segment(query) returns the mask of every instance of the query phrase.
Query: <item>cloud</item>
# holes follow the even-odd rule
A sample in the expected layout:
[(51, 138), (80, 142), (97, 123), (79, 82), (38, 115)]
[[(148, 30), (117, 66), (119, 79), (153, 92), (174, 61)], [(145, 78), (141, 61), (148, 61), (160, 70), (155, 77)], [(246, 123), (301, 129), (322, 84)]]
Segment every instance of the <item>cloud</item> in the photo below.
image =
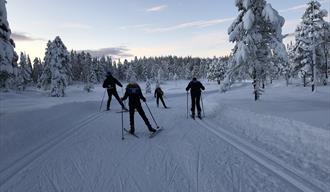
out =
[[(303, 4), (291, 7), (286, 9), (280, 10), (278, 11), (283, 13), (286, 12), (294, 11), (298, 10), (305, 9), (307, 8), (307, 3), (305, 4)], [(330, 3), (330, 0), (321, 0), (323, 1), (319, 1), (319, 3), (323, 4), (328, 3)]]
[(297, 11), (295, 10), (306, 9), (307, 8), (307, 4), (301, 4), (303, 5), (299, 5), (285, 9), (281, 10), (278, 11), (282, 13), (284, 12)]
[(11, 38), (16, 41), (46, 41), (45, 39), (41, 38), (39, 38), (33, 37), (26, 33), (14, 32), (11, 34)]
[(145, 30), (148, 32), (165, 32), (177, 30), (182, 29), (195, 27), (199, 28), (203, 28), (220, 24), (226, 22), (234, 20), (236, 18), (225, 18), (223, 19), (207, 20), (203, 20), (188, 22), (166, 27), (152, 28), (146, 28)]
[(121, 30), (127, 30), (136, 29), (140, 29), (143, 28), (141, 29), (148, 27), (146, 26), (150, 26), (147, 24), (141, 24), (137, 25), (132, 25), (122, 26), (118, 28)]
[(82, 50), (78, 52), (82, 52), (82, 51), (90, 53), (92, 56), (97, 57), (107, 56), (111, 56), (115, 58), (119, 58), (132, 57), (133, 55), (128, 52), (131, 50), (124, 46), (119, 46), (121, 47), (112, 47), (104, 48), (93, 50)]
[(158, 12), (162, 11), (168, 7), (167, 5), (161, 5), (153, 7), (152, 7), (146, 10), (148, 12)]
[(79, 29), (84, 30), (91, 29), (92, 27), (92, 26), (84, 24), (78, 23), (65, 23), (61, 25), (60, 28), (71, 29)]

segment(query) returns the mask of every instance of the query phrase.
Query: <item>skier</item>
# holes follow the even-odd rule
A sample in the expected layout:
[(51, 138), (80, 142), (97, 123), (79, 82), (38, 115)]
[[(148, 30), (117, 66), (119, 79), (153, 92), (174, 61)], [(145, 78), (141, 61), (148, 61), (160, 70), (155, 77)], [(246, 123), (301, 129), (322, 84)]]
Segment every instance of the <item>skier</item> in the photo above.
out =
[(165, 103), (163, 99), (164, 92), (162, 90), (159, 85), (157, 85), (154, 93), (154, 97), (156, 98), (157, 107), (159, 107), (159, 99), (160, 99), (164, 107), (164, 108), (168, 108)]
[(140, 86), (136, 83), (134, 79), (129, 81), (131, 82), (127, 85), (125, 93), (123, 98), (121, 98), (122, 100), (123, 101), (129, 98), (129, 104), (130, 124), (130, 128), (129, 132), (130, 134), (134, 134), (135, 130), (134, 122), (134, 118), (135, 108), (144, 121), (147, 126), (149, 131), (153, 133), (156, 132), (156, 129), (152, 128), (152, 127), (147, 117), (146, 116), (144, 111), (141, 105), (140, 99), (144, 102), (146, 102), (146, 100), (142, 93)]
[(199, 81), (194, 77), (192, 81), (191, 80), (186, 88), (187, 93), (190, 89), (191, 97), (191, 104), (192, 118), (195, 118), (195, 105), (197, 106), (198, 118), (201, 118), (201, 111), (200, 102), (201, 94), (201, 90), (205, 90), (205, 88), (200, 81)]
[(115, 78), (112, 76), (111, 72), (107, 72), (107, 76), (105, 80), (104, 79), (103, 88), (107, 88), (108, 97), (107, 106), (107, 110), (110, 110), (110, 105), (112, 97), (112, 95), (114, 96), (122, 107), (122, 109), (128, 111), (128, 109), (126, 108), (118, 95), (116, 88), (116, 85), (123, 87), (121, 83)]

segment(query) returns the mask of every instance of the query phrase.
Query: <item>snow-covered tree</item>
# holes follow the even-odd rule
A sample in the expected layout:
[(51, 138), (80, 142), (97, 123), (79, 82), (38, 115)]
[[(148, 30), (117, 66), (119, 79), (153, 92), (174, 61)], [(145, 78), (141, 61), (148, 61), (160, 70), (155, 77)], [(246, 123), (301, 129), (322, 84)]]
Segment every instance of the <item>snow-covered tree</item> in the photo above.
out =
[(16, 87), (15, 86), (15, 69), (17, 64), (16, 63), (18, 59), (18, 57), (15, 51), (14, 50), (15, 45), (14, 41), (10, 38), (11, 34), (11, 32), (7, 18), (6, 1), (4, 0), (0, 0), (0, 89), (4, 89), (4, 90), (12, 88)]
[(156, 82), (159, 86), (164, 78), (164, 74), (165, 76), (163, 69), (160, 67), (158, 70)]
[(16, 82), (15, 80), (17, 88), (19, 91), (23, 91), (25, 90), (27, 86), (31, 85), (32, 81), (32, 70), (31, 61), (29, 61), (29, 58), (23, 53), (21, 53), (19, 65), (17, 69)]
[(133, 69), (132, 65), (131, 64), (128, 68), (128, 70), (126, 72), (126, 81), (129, 82), (131, 81), (129, 80), (136, 79), (137, 76), (134, 70)]
[(50, 89), (50, 96), (55, 97), (63, 97), (65, 93), (65, 89), (68, 84), (68, 80), (70, 79), (68, 68), (69, 56), (67, 49), (58, 35), (53, 42), (48, 42), (46, 50), (46, 54), (44, 60), (44, 68), (43, 73), (40, 79), (40, 83), (43, 88), (47, 90)]
[(152, 93), (151, 88), (151, 84), (149, 79), (147, 79), (146, 84), (146, 89), (145, 87), (146, 93), (147, 94), (151, 94)]
[[(235, 74), (247, 73), (253, 80), (253, 84), (255, 97), (256, 101), (261, 94), (261, 90), (260, 86), (264, 81), (270, 64), (271, 66), (271, 58), (275, 57), (279, 57), (287, 61), (287, 56), (284, 44), (282, 42), (283, 37), (282, 34), (282, 27), (285, 21), (283, 17), (279, 15), (277, 11), (269, 4), (264, 0), (236, 0), (236, 5), (238, 8), (239, 14), (228, 30), (229, 36), (229, 40), (236, 43), (236, 44), (233, 50), (233, 61), (230, 70), (228, 71), (226, 80), (235, 79)], [(228, 83), (223, 84), (228, 86)], [(222, 87), (223, 91), (224, 87)]]
[(30, 84), (32, 81), (32, 67), (31, 62), (28, 56), (25, 54), (21, 52), (19, 66), (19, 78), (20, 90), (24, 90), (26, 86)]
[(321, 9), (321, 5), (317, 0), (312, 0), (307, 3), (307, 8), (302, 17), (302, 21), (298, 26), (295, 33), (295, 42), (296, 42), (294, 50), (295, 52), (295, 57), (294, 59), (297, 64), (295, 70), (299, 72), (305, 79), (307, 75), (311, 76), (312, 84), (312, 89), (314, 92), (315, 81), (327, 78), (327, 58), (329, 53), (330, 31), (330, 26), (329, 22), (325, 21), (324, 18), (328, 14), (326, 10)]
[(91, 92), (94, 87), (94, 85), (97, 81), (96, 72), (95, 73), (96, 68), (95, 70), (96, 62), (96, 57), (95, 59), (94, 57), (93, 62), (90, 63), (88, 67), (87, 77), (86, 82), (84, 88), (87, 92)]
[(51, 72), (50, 68), (51, 70), (50, 62), (51, 64), (51, 56), (52, 42), (50, 41), (48, 41), (46, 49), (46, 51), (43, 64), (43, 70), (41, 75), (39, 79), (38, 86), (39, 87), (44, 89), (45, 90), (49, 90), (50, 88), (52, 75)]
[(35, 84), (37, 84), (40, 77), (42, 73), (43, 67), (40, 59), (36, 57), (33, 61), (32, 79)]

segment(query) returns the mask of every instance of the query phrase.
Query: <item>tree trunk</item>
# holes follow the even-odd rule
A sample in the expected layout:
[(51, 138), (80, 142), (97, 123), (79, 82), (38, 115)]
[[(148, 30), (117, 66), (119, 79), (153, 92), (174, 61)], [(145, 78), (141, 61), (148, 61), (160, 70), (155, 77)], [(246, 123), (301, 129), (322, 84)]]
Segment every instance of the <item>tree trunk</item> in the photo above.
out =
[(306, 75), (304, 75), (303, 78), (303, 86), (306, 87)]
[(258, 90), (259, 92), (258, 87), (257, 82), (258, 84), (257, 80), (256, 71), (254, 68), (253, 77), (253, 85), (254, 89), (255, 101), (257, 101), (259, 97)]
[(326, 49), (326, 45), (324, 44), (325, 59), (325, 67), (326, 65), (325, 74), (325, 78), (326, 78), (324, 82), (325, 87), (327, 85), (328, 77), (328, 49)]

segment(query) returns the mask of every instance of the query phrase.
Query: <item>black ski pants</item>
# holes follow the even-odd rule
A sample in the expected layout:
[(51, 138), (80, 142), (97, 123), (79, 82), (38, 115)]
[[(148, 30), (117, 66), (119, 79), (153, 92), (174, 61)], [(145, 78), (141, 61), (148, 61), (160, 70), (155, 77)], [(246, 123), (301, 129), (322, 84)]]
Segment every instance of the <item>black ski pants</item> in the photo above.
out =
[(107, 89), (108, 97), (107, 105), (107, 109), (110, 109), (110, 105), (112, 98), (112, 96), (114, 96), (122, 107), (123, 108), (125, 107), (118, 94), (117, 91), (114, 91), (110, 89)]
[(198, 93), (191, 93), (191, 110), (193, 115), (195, 115), (195, 107), (197, 107), (197, 111), (199, 115), (201, 113), (201, 109), (200, 102), (201, 94), (200, 92)]
[(150, 123), (147, 117), (146, 116), (144, 111), (141, 105), (136, 105), (138, 106), (129, 106), (130, 121), (130, 125), (131, 131), (133, 131), (134, 133), (135, 127), (134, 122), (134, 118), (135, 108), (139, 114), (144, 121), (147, 126), (149, 131), (152, 129), (150, 128), (152, 128)]
[(159, 99), (160, 99), (164, 107), (166, 108), (165, 101), (164, 103), (163, 96), (159, 95), (159, 97), (157, 94), (156, 99), (157, 107), (159, 107)]

